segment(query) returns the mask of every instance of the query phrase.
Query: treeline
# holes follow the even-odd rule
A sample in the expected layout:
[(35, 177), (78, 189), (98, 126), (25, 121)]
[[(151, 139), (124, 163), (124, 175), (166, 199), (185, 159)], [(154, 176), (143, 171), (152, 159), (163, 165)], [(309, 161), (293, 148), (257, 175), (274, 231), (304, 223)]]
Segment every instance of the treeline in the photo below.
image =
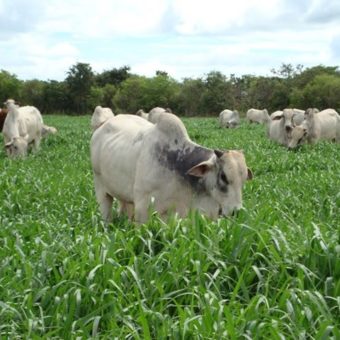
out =
[(232, 74), (227, 76), (218, 71), (212, 71), (203, 77), (197, 78), (186, 78), (181, 81), (177, 81), (164, 71), (157, 71), (154, 77), (148, 77), (132, 74), (128, 66), (106, 70), (101, 73), (95, 73), (88, 63), (78, 63), (70, 67), (64, 81), (21, 80), (15, 75), (3, 70), (0, 73), (0, 97), (3, 103), (7, 98), (13, 98), (17, 100), (23, 105), (35, 105), (42, 113), (87, 114), (92, 113), (95, 106), (100, 105), (112, 108), (115, 113), (125, 112), (134, 113), (141, 108), (147, 111), (156, 106), (168, 107), (178, 114), (188, 116), (203, 116), (216, 115), (225, 108), (236, 109), (243, 113), (252, 107), (257, 108), (267, 108), (269, 112), (288, 107), (295, 107), (305, 109), (309, 107), (315, 107), (322, 109), (330, 107), (340, 110), (340, 72), (337, 66), (326, 66), (320, 65), (306, 69), (301, 65), (282, 64), (280, 68), (271, 70), (271, 76), (263, 76), (245, 75), (238, 77)]

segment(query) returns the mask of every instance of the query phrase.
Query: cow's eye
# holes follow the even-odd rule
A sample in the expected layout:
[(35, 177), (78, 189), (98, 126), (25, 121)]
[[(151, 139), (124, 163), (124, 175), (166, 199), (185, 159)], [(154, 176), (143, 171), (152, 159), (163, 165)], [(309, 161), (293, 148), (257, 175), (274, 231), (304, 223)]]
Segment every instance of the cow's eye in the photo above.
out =
[(228, 180), (224, 172), (221, 172), (221, 173), (220, 177), (222, 181), (226, 184), (229, 184)]

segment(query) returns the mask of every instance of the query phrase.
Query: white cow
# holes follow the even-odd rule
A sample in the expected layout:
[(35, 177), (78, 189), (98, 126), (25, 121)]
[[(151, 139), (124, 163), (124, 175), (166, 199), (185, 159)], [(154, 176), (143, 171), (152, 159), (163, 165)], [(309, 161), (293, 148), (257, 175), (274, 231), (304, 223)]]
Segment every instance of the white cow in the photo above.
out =
[(277, 111), (271, 114), (271, 119), (268, 124), (268, 137), (272, 140), (277, 142), (287, 147), (291, 138), (291, 134), (294, 127), (299, 125), (303, 122), (304, 116), (304, 111), (296, 109), (287, 108), (282, 111)]
[(340, 117), (338, 113), (333, 109), (326, 109), (320, 112), (316, 109), (311, 108), (305, 111), (305, 121), (301, 124), (300, 128), (294, 127), (291, 140), (288, 146), (290, 148), (294, 148), (303, 143), (306, 142), (313, 144), (321, 140), (328, 140), (333, 141), (340, 142)]
[(267, 109), (260, 110), (252, 108), (247, 111), (246, 116), (248, 120), (250, 123), (254, 123), (267, 124), (270, 119)]
[(25, 156), (27, 153), (29, 145), (33, 144), (33, 150), (36, 151), (39, 149), (41, 138), (43, 123), (41, 115), (38, 109), (32, 106), (28, 106), (18, 107), (11, 98), (5, 102), (8, 109), (8, 113), (5, 120), (3, 130), (4, 141), (7, 154), (11, 157), (20, 156)]
[(173, 114), (168, 113), (160, 116), (157, 124), (153, 124), (135, 115), (119, 115), (109, 120), (94, 132), (91, 141), (91, 159), (94, 176), (95, 190), (103, 218), (109, 223), (112, 218), (112, 206), (113, 198), (117, 198), (121, 203), (121, 212), (126, 213), (131, 220), (133, 216), (138, 223), (147, 222), (149, 205), (152, 201), (154, 209), (164, 217), (171, 211), (177, 212), (182, 217), (186, 216), (190, 209), (197, 209), (204, 214), (216, 219), (220, 214), (227, 215), (233, 211), (242, 207), (242, 187), (245, 181), (253, 176), (247, 167), (243, 153), (239, 151), (215, 151), (201, 146), (191, 141), (181, 120)]
[(110, 108), (100, 106), (96, 106), (94, 111), (92, 115), (91, 122), (91, 127), (93, 131), (94, 131), (106, 121), (114, 116), (114, 114)]
[(240, 118), (239, 113), (237, 110), (231, 111), (233, 110), (224, 109), (219, 115), (219, 125), (222, 127), (229, 128), (233, 128), (237, 127), (240, 123)]

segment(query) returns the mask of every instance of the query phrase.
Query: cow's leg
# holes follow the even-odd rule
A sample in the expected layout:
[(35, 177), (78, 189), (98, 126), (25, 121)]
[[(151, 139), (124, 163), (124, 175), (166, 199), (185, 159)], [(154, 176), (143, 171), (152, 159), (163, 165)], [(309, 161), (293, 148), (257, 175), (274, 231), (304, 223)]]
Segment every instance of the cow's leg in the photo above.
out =
[(150, 202), (151, 201), (147, 198), (144, 198), (136, 200), (135, 205), (135, 220), (138, 224), (145, 223), (148, 219), (148, 210)]
[(99, 180), (96, 176), (94, 176), (95, 188), (95, 192), (98, 204), (99, 204), (100, 210), (103, 218), (106, 223), (108, 223), (112, 222), (112, 209), (113, 197), (106, 192), (102, 186)]
[(33, 147), (32, 148), (34, 152), (37, 152), (39, 150), (40, 146), (40, 138), (35, 138), (33, 143)]
[(124, 201), (121, 201), (120, 210), (120, 214), (125, 214), (130, 219), (128, 220), (133, 220), (134, 210), (134, 205), (135, 204)]

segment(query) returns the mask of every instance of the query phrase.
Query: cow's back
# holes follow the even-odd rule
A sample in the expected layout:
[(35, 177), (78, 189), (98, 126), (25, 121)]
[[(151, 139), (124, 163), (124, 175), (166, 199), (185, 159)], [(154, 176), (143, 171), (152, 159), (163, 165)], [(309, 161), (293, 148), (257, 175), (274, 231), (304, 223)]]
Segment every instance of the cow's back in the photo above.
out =
[(26, 128), (27, 133), (29, 137), (28, 143), (29, 142), (38, 137), (39, 138), (41, 137), (43, 122), (42, 117), (38, 109), (32, 106), (26, 106), (18, 108), (20, 115), (21, 116), (19, 116)]
[(131, 115), (118, 115), (109, 119), (94, 132), (91, 141), (91, 162), (94, 173), (100, 180), (110, 194), (116, 197), (127, 201), (132, 200), (133, 188), (137, 161), (139, 157), (143, 143), (143, 137), (146, 131), (155, 126), (139, 116)]

